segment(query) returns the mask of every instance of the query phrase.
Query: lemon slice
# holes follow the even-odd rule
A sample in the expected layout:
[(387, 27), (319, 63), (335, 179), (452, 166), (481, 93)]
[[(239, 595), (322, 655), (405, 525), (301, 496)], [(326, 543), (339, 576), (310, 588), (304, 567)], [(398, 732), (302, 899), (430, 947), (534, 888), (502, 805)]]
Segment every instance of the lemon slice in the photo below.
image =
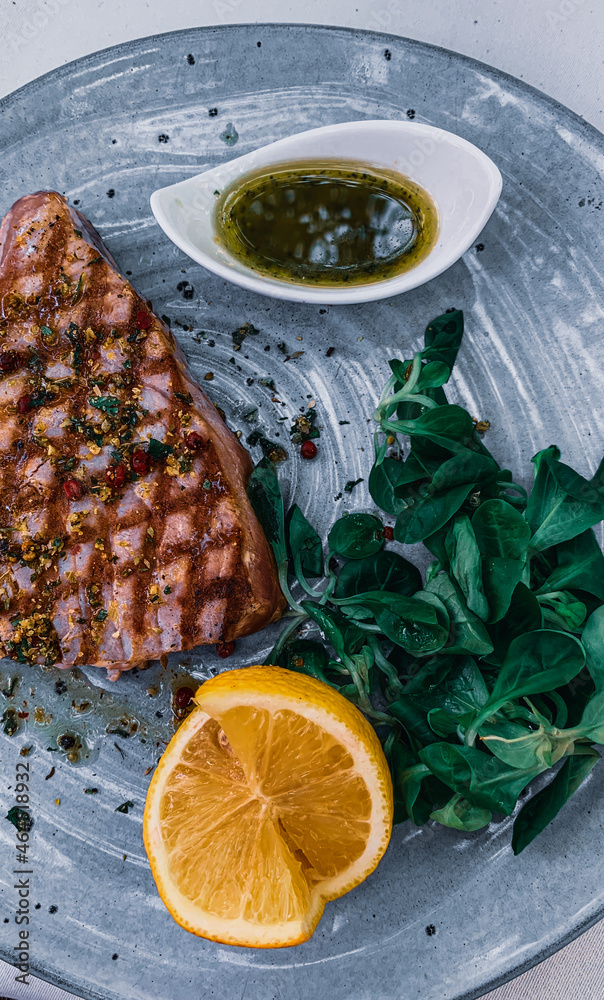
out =
[(374, 870), (387, 847), (391, 832), (393, 806), (390, 773), (377, 736), (365, 717), (337, 691), (310, 677), (270, 666), (227, 671), (204, 683), (196, 693), (196, 707), (171, 740), (152, 779), (147, 796), (143, 829), (145, 845), (159, 894), (175, 920), (190, 932), (224, 943), (252, 947), (288, 947), (310, 938), (328, 900), (337, 898), (360, 883)]

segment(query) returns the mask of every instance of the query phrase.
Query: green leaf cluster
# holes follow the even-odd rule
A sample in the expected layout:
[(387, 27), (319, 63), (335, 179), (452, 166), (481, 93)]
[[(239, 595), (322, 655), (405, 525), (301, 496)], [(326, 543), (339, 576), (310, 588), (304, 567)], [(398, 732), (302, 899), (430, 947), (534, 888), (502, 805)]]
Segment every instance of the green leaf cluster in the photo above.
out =
[[(285, 513), (275, 466), (265, 458), (253, 471), (248, 493), (273, 549), (283, 590), (291, 607), (285, 628), (266, 661), (309, 674), (336, 688), (359, 707), (376, 727), (392, 772), (395, 797), (395, 821), (436, 822), (467, 833), (485, 827), (495, 813), (515, 816), (512, 840), (514, 852), (519, 853), (545, 828), (590, 772), (600, 756), (594, 746), (604, 742), (604, 558), (592, 529), (604, 518), (604, 463), (589, 481), (562, 463), (555, 445), (534, 456), (534, 486), (529, 496), (487, 450), (467, 409), (448, 401), (445, 390), (463, 339), (463, 314), (456, 309), (430, 322), (425, 332), (423, 349), (412, 358), (391, 360), (391, 374), (376, 409), (375, 458), (367, 481), (374, 504), (395, 520), (395, 548), (386, 548), (383, 520), (374, 513), (352, 513), (336, 520), (325, 544), (296, 504)], [(424, 580), (402, 546), (423, 543), (434, 557)], [(546, 784), (518, 810), (519, 797), (537, 775), (545, 775)]]

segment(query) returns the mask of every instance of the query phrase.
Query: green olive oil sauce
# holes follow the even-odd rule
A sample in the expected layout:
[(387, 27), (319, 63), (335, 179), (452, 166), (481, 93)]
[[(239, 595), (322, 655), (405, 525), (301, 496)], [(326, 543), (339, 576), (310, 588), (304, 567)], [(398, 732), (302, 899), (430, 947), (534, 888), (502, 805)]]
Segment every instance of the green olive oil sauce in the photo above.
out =
[(215, 211), (215, 225), (218, 242), (234, 257), (259, 274), (291, 282), (318, 285), (367, 284), (394, 277), (414, 267), (426, 257), (435, 244), (438, 232), (438, 216), (436, 206), (428, 193), (409, 178), (390, 170), (352, 161), (320, 160), (309, 159), (274, 165), (251, 172), (238, 179), (220, 194)]

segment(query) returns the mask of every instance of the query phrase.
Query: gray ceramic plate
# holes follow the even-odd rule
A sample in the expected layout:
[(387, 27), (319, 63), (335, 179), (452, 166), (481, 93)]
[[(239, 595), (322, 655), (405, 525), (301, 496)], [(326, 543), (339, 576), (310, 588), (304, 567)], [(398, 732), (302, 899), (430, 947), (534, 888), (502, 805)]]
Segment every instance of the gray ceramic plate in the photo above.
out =
[[(0, 103), (1, 211), (23, 193), (49, 186), (65, 193), (97, 226), (122, 268), (170, 321), (198, 376), (214, 372), (209, 389), (233, 426), (249, 429), (242, 414), (257, 407), (258, 425), (287, 442), (290, 419), (312, 397), (321, 425), (320, 460), (301, 464), (293, 454), (282, 468), (290, 493), (323, 530), (346, 509), (368, 506), (363, 484), (339, 500), (345, 481), (367, 476), (371, 452), (369, 419), (391, 355), (416, 345), (428, 320), (453, 305), (464, 308), (468, 328), (452, 391), (478, 416), (492, 420), (488, 446), (526, 482), (533, 453), (554, 441), (582, 472), (593, 470), (603, 448), (604, 309), (602, 223), (604, 140), (580, 119), (519, 82), (460, 56), (401, 38), (339, 29), (272, 25), (193, 30), (138, 41), (82, 59), (37, 81)], [(559, 947), (600, 916), (604, 905), (603, 764), (565, 812), (517, 859), (510, 852), (510, 820), (468, 837), (436, 826), (398, 828), (379, 870), (362, 886), (328, 908), (313, 941), (293, 950), (258, 952), (232, 949), (193, 938), (173, 923), (156, 894), (141, 842), (141, 819), (149, 769), (171, 731), (169, 696), (178, 671), (203, 678), (224, 664), (204, 648), (111, 685), (97, 670), (76, 676), (0, 664), (3, 679), (19, 677), (12, 704), (44, 707), (49, 716), (0, 742), (5, 779), (1, 806), (12, 805), (11, 777), (20, 746), (32, 743), (34, 902), (31, 932), (33, 967), (39, 974), (89, 997), (167, 1000), (183, 997), (258, 1000), (403, 1000), (475, 997)], [(195, 266), (169, 243), (150, 217), (150, 191), (296, 130), (357, 118), (407, 117), (456, 131), (488, 152), (504, 174), (503, 196), (478, 245), (433, 282), (392, 301), (336, 309), (278, 303), (234, 288)], [(9, 919), (1, 950), (9, 958), (13, 944), (12, 826), (1, 820), (3, 915)], [(65, 728), (82, 739), (84, 762), (72, 767), (52, 748)], [(231, 665), (261, 660), (273, 638), (265, 632), (239, 644)], [(234, 354), (230, 333), (249, 320), (261, 331)], [(287, 363), (279, 345), (305, 353)], [(275, 379), (276, 393), (258, 383), (263, 375)], [(135, 803), (128, 814), (114, 811), (126, 799)], [(136, 735), (126, 737), (133, 718), (139, 723)]]

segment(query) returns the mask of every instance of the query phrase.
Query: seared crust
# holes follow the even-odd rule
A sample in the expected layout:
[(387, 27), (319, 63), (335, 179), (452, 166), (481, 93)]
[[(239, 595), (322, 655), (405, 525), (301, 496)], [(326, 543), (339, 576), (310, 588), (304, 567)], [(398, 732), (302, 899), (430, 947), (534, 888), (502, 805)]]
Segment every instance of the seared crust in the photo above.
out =
[(254, 632), (280, 616), (284, 606), (271, 551), (247, 499), (246, 486), (252, 468), (250, 458), (191, 376), (170, 331), (121, 275), (94, 228), (56, 192), (41, 192), (21, 198), (6, 216), (0, 230), (0, 592), (0, 637), (6, 655), (25, 661), (55, 663), (63, 667), (88, 663), (106, 667), (113, 674), (171, 651), (232, 639)]

